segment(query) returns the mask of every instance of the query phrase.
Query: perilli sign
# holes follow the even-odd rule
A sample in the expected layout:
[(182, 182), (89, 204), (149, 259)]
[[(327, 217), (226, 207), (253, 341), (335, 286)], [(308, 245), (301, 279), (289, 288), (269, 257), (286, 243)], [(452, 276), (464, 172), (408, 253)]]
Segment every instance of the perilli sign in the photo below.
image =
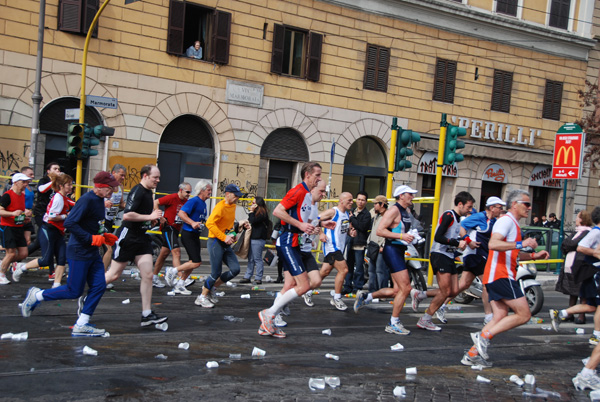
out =
[(541, 130), (531, 128), (515, 127), (501, 123), (488, 122), (462, 117), (452, 116), (452, 123), (470, 130), (469, 137), (477, 139), (483, 139), (510, 144), (514, 144), (531, 146), (535, 146), (535, 138), (541, 136)]
[(490, 164), (485, 170), (483, 174), (482, 181), (488, 181), (500, 183), (507, 183), (507, 177), (506, 173), (504, 169), (501, 165), (497, 164)]

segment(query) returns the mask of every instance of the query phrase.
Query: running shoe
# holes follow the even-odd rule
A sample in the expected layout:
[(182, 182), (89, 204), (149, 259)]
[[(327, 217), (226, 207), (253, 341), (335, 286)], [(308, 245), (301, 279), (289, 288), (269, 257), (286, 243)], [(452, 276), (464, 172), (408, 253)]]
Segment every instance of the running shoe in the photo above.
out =
[(484, 324), (484, 326), (488, 324), (493, 319), (493, 315), (489, 317), (490, 318), (484, 317), (483, 326)]
[(216, 304), (220, 301), (219, 300), (215, 293), (214, 287), (206, 296), (211, 303)]
[(204, 308), (212, 308), (215, 306), (214, 305), (207, 297), (203, 295), (199, 295), (196, 299), (194, 303), (199, 306), (200, 306)]
[(330, 304), (340, 311), (344, 311), (347, 310), (347, 306), (340, 297), (340, 299), (337, 299), (333, 298), (330, 300)]
[(25, 264), (21, 263), (12, 266), (12, 278), (15, 283), (19, 282), (22, 275), (25, 271)]
[(162, 282), (158, 276), (153, 276), (153, 278), (152, 283), (153, 287), (158, 288), (163, 288), (166, 286), (164, 282)]
[(192, 277), (188, 277), (185, 281), (184, 285), (186, 288), (192, 285), (196, 282), (196, 280), (191, 278)]
[(175, 280), (177, 276), (177, 269), (174, 267), (167, 267), (165, 270), (165, 281), (168, 286), (173, 287), (175, 283)]
[(28, 291), (25, 299), (21, 305), (21, 311), (23, 317), (30, 317), (31, 313), (41, 302), (36, 299), (36, 294), (42, 290), (36, 287), (31, 287)]
[(490, 358), (489, 357), (487, 353), (487, 349), (489, 345), (489, 340), (482, 337), (481, 336), (479, 332), (475, 332), (470, 334), (473, 342), (476, 347), (479, 354), (482, 358), (486, 360)]
[(168, 317), (164, 316), (165, 317), (158, 316), (154, 311), (150, 311), (152, 312), (147, 316), (146, 317), (142, 316), (141, 321), (141, 326), (144, 327), (149, 326), (155, 324), (159, 324), (168, 320)]
[(414, 312), (418, 312), (418, 308), (421, 301), (419, 298), (419, 291), (416, 289), (411, 289), (410, 294), (412, 300), (411, 302), (411, 306)]
[(2, 273), (0, 273), (0, 285), (6, 285), (11, 283), (6, 277), (6, 275)]
[(469, 356), (468, 352), (466, 352), (463, 357), (461, 361), (462, 364), (468, 366), (472, 366), (477, 365), (481, 366), (485, 368), (489, 368), (493, 366), (494, 365), (481, 357), (481, 356), (477, 355), (473, 357)]
[(184, 286), (180, 285), (173, 287), (173, 292), (176, 294), (187, 295), (191, 295), (192, 293), (191, 291), (187, 290)]
[(310, 289), (309, 291), (304, 294), (303, 293), (303, 298), (306, 305), (310, 307), (312, 307), (314, 306), (314, 302), (312, 300), (312, 292)]
[(286, 337), (286, 333), (278, 327), (275, 327), (275, 331), (271, 335), (276, 338), (284, 338)]
[(48, 281), (52, 282), (54, 281), (56, 276), (55, 273), (53, 273), (48, 276)]
[(112, 289), (114, 288), (114, 284), (113, 283), (109, 283), (106, 285), (106, 289)]
[(445, 305), (443, 305), (439, 307), (435, 314), (436, 318), (443, 324), (447, 324), (448, 322), (447, 318), (446, 317), (446, 311), (447, 309)]
[(276, 315), (274, 320), (273, 321), (273, 325), (274, 323), (275, 327), (283, 327), (287, 326), (287, 322), (283, 320), (281, 313), (280, 313)]
[(598, 344), (600, 341), (600, 340), (595, 334), (591, 334), (593, 335), (589, 338), (589, 344), (592, 345), (598, 345)]
[(265, 329), (263, 324), (261, 323), (258, 330), (258, 334), (262, 336), (269, 336), (272, 334)]
[(243, 284), (247, 284), (251, 283), (251, 279), (249, 278), (243, 278), (237, 283)]
[(81, 315), (83, 307), (84, 307), (85, 301), (87, 297), (87, 295), (85, 296), (80, 296), (78, 299), (78, 303), (77, 316), (79, 317)]
[(409, 335), (410, 331), (407, 329), (399, 322), (396, 324), (392, 324), (391, 322), (385, 327), (385, 332), (393, 334), (402, 335)]
[(262, 324), (261, 324), (264, 328), (269, 334), (273, 334), (275, 331), (275, 327), (273, 321), (274, 317), (270, 315), (269, 311), (267, 309), (260, 311), (258, 314), (260, 320)]
[(560, 324), (561, 324), (561, 320), (559, 316), (559, 311), (554, 309), (550, 309), (549, 311), (552, 328), (557, 332), (558, 332)]
[(74, 324), (72, 331), (72, 336), (85, 336), (96, 337), (103, 336), (107, 332), (103, 329), (99, 329), (89, 324), (80, 325)]
[(356, 295), (356, 299), (354, 303), (353, 309), (356, 314), (358, 314), (359, 309), (368, 304), (365, 300), (367, 295), (368, 295), (368, 291), (360, 290), (359, 290)]
[(583, 391), (588, 388), (593, 389), (591, 390), (596, 390), (600, 389), (600, 378), (596, 374), (588, 375), (590, 376), (585, 376), (578, 372), (577, 376), (572, 379), (574, 385), (577, 390)]
[(430, 320), (426, 320), (422, 317), (421, 317), (417, 324), (417, 327), (423, 329), (431, 331), (440, 331), (443, 329), (442, 328), (436, 325)]

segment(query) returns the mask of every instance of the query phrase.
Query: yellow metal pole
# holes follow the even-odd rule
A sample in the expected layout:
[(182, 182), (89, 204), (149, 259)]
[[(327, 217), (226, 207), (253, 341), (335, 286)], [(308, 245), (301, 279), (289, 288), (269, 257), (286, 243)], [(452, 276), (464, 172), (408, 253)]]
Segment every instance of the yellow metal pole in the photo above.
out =
[[(111, 0), (106, 0), (99, 9), (94, 18), (88, 30), (84, 46), (83, 53), (82, 64), (81, 85), (80, 108), (80, 112), (79, 123), (85, 123), (86, 86), (86, 79), (87, 57), (90, 39), (93, 32), (97, 24), (99, 17), (110, 1)], [(75, 198), (79, 199), (81, 195), (82, 173), (82, 167), (83, 163), (82, 159), (77, 159), (76, 176), (76, 181)]]
[[(438, 226), (439, 210), (441, 195), (442, 175), (444, 152), (447, 128), (446, 127), (446, 114), (443, 114), (440, 129), (439, 145), (437, 163), (435, 188), (433, 208), (432, 216), (431, 247), (433, 247), (435, 232)], [(431, 286), (433, 282), (433, 272), (430, 262), (428, 272), (428, 286)]]
[(397, 118), (394, 116), (391, 128), (392, 129), (391, 133), (390, 154), (389, 152), (388, 173), (386, 195), (388, 199), (392, 198), (393, 178), (394, 169), (397, 138), (398, 127), (397, 122)]

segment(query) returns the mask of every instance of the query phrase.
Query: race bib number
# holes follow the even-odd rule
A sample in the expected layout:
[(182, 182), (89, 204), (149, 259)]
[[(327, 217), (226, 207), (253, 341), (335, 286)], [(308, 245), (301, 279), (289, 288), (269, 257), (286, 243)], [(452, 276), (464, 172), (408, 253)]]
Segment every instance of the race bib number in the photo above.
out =
[(144, 230), (150, 230), (152, 228), (151, 221), (144, 221), (142, 224), (141, 228)]
[(22, 214), (14, 218), (15, 225), (23, 225), (25, 220), (25, 214)]
[(113, 220), (115, 219), (117, 215), (119, 210), (118, 206), (111, 206), (107, 211), (106, 215), (109, 220)]
[(348, 232), (349, 228), (349, 220), (345, 219), (341, 221), (340, 232), (343, 234)]

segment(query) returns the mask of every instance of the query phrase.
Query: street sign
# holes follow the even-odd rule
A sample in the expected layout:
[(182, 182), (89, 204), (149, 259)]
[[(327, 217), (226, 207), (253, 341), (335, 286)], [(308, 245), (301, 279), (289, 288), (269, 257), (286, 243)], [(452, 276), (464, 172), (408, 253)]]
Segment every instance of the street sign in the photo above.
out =
[(558, 131), (555, 138), (555, 143), (553, 159), (552, 176), (553, 179), (579, 179), (583, 156), (583, 149), (585, 141), (585, 135), (582, 131), (581, 127), (575, 124), (569, 123), (562, 126)]
[(116, 98), (112, 98), (96, 96), (88, 95), (86, 97), (86, 106), (90, 106), (94, 107), (103, 108), (117, 109), (118, 102)]
[(76, 109), (65, 109), (65, 120), (79, 120), (80, 114), (80, 109), (78, 108)]

